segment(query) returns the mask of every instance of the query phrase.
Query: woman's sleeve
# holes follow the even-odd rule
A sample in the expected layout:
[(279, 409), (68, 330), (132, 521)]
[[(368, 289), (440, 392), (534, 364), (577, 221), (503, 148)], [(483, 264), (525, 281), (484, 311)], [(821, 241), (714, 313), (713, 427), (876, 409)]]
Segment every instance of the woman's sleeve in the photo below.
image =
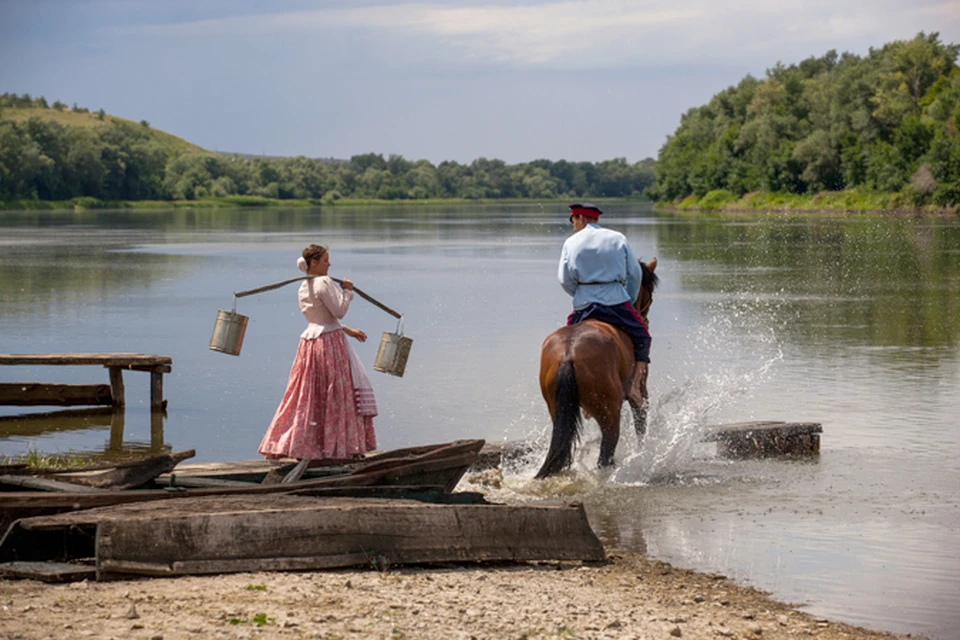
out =
[(353, 290), (345, 291), (330, 278), (318, 278), (319, 282), (315, 289), (317, 296), (327, 310), (337, 319), (342, 319), (346, 314), (354, 295)]

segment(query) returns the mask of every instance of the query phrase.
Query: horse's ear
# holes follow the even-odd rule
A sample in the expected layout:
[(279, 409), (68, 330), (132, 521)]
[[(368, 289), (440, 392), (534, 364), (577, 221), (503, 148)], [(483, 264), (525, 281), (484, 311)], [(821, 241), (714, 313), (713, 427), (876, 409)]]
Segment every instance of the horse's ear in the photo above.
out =
[(649, 261), (646, 265), (649, 270), (649, 271), (654, 272), (656, 268), (657, 264), (657, 258), (655, 257)]

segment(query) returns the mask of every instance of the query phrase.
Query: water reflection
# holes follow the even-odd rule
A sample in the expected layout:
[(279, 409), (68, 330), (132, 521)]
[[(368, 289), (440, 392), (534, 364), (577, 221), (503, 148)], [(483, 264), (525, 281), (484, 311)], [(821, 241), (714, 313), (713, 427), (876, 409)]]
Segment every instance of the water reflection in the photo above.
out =
[[(76, 431), (94, 433), (107, 431), (107, 440), (99, 447), (84, 446), (70, 448), (67, 453), (97, 460), (111, 461), (169, 452), (172, 448), (164, 442), (164, 422), (167, 413), (160, 411), (149, 411), (149, 440), (145, 442), (125, 437), (126, 412), (124, 408), (97, 407), (93, 408), (26, 413), (0, 416), (0, 441), (5, 439), (35, 442), (60, 440), (57, 436)], [(38, 453), (52, 453), (58, 450), (47, 449)]]

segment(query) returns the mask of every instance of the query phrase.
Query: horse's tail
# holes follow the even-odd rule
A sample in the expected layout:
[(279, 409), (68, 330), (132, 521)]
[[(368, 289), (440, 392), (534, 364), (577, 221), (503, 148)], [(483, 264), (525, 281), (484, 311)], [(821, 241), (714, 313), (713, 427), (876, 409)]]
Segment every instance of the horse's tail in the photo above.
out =
[(560, 364), (556, 374), (556, 400), (551, 441), (545, 462), (535, 477), (541, 479), (569, 467), (573, 460), (573, 448), (579, 440), (582, 421), (580, 407), (579, 392), (573, 362), (569, 358)]

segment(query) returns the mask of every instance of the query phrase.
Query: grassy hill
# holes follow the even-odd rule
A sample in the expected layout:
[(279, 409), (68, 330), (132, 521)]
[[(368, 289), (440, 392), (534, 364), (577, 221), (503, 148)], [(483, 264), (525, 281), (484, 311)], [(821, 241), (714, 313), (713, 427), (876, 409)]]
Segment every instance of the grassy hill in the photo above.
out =
[(55, 122), (64, 126), (90, 128), (102, 128), (114, 126), (121, 123), (132, 127), (144, 127), (150, 140), (174, 155), (196, 152), (206, 152), (206, 150), (181, 138), (149, 126), (141, 122), (137, 122), (103, 113), (102, 119), (99, 113), (84, 111), (76, 111), (66, 108), (60, 110), (50, 107), (33, 106), (28, 108), (18, 107), (5, 107), (0, 110), (0, 120), (8, 120), (16, 122), (22, 122), (32, 117), (36, 117)]

